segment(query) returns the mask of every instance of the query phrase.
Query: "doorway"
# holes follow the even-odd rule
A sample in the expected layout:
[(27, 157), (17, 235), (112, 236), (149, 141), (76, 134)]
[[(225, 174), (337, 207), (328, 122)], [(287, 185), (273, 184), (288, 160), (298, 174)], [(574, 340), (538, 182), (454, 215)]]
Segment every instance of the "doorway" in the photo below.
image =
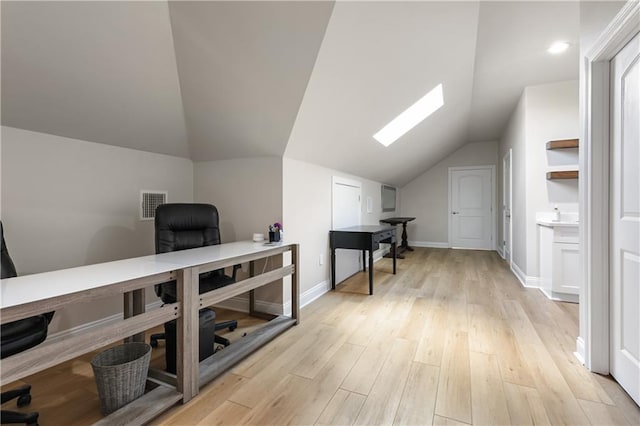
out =
[[(640, 186), (640, 177), (637, 167), (640, 150), (638, 143), (638, 60), (637, 54), (617, 77), (614, 62), (625, 47), (637, 42), (640, 17), (640, 2), (627, 2), (598, 38), (586, 56), (583, 81), (586, 104), (583, 110), (584, 123), (583, 136), (585, 149), (580, 149), (580, 186), (581, 218), (580, 240), (583, 250), (582, 264), (584, 280), (580, 296), (580, 336), (577, 341), (577, 351), (589, 370), (602, 374), (612, 374), (634, 399), (639, 403), (638, 385), (640, 374), (638, 347), (637, 321), (628, 328), (627, 321), (633, 320), (639, 297), (640, 257), (637, 232), (640, 215), (640, 197), (637, 191)], [(632, 370), (617, 370), (615, 357), (628, 357)], [(636, 237), (630, 238), (632, 245), (628, 246), (625, 240), (627, 233)], [(626, 139), (627, 132), (635, 132), (635, 138)], [(627, 300), (635, 300), (635, 306), (630, 310)], [(634, 166), (626, 165), (628, 157)], [(628, 335), (634, 329), (636, 334)], [(624, 111), (630, 113), (629, 119)]]
[[(361, 182), (355, 180), (334, 176), (332, 184), (332, 229), (337, 229), (361, 225)], [(338, 249), (336, 252), (336, 284), (358, 272), (361, 268), (360, 259), (361, 259), (360, 252), (355, 250), (346, 250)]]
[(494, 242), (495, 228), (494, 208), (495, 198), (494, 184), (495, 180), (495, 166), (474, 166), (470, 167), (449, 167), (449, 247), (454, 248), (488, 250), (496, 250)]
[(509, 264), (511, 267), (512, 259), (512, 224), (511, 220), (512, 210), (512, 174), (511, 170), (512, 156), (512, 149), (509, 149), (503, 158), (503, 222), (503, 232), (502, 251), (503, 257)]

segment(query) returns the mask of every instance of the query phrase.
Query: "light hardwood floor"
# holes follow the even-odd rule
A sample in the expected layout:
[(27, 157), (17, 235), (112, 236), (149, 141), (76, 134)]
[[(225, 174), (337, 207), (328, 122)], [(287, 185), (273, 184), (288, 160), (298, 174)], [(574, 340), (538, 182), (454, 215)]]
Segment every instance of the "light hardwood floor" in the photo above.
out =
[[(202, 389), (200, 395), (186, 405), (174, 407), (152, 423), (157, 425), (226, 424), (418, 425), (573, 424), (640, 424), (640, 410), (612, 379), (589, 373), (573, 355), (578, 327), (578, 305), (548, 301), (537, 289), (524, 289), (495, 252), (459, 251), (440, 249), (417, 249), (398, 262), (398, 275), (392, 276), (390, 259), (376, 262), (375, 296), (369, 296), (366, 275), (360, 272), (301, 311), (301, 324), (283, 334), (220, 378)], [(34, 386), (32, 408), (41, 412), (41, 425), (86, 424), (101, 418), (88, 355), (25, 379)], [(257, 321), (235, 313), (218, 311), (218, 317), (239, 317), (241, 327), (256, 327)], [(153, 363), (162, 365), (162, 351), (155, 350)], [(241, 339), (241, 328), (230, 336)]]

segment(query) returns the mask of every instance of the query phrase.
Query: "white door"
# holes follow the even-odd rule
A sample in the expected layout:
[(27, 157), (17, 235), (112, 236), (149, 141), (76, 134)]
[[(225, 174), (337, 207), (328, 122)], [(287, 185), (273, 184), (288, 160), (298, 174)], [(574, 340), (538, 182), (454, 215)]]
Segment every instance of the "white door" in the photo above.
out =
[[(353, 226), (361, 225), (361, 183), (357, 181), (337, 177), (333, 177), (332, 200), (332, 229), (338, 229)], [(346, 250), (338, 249), (336, 252), (336, 283), (340, 282), (359, 271), (360, 267), (361, 252), (354, 250)]]
[(511, 263), (511, 212), (512, 211), (511, 204), (511, 150), (510, 148), (503, 160), (503, 239), (502, 243), (504, 259)]
[(635, 401), (640, 405), (640, 165), (640, 35), (636, 35), (616, 56), (611, 62), (612, 93), (611, 150), (611, 206), (610, 259), (611, 347), (610, 372)]
[(489, 167), (467, 168), (449, 168), (449, 188), (450, 210), (449, 231), (450, 247), (455, 248), (480, 249), (493, 250), (493, 186), (492, 182), (493, 166)]

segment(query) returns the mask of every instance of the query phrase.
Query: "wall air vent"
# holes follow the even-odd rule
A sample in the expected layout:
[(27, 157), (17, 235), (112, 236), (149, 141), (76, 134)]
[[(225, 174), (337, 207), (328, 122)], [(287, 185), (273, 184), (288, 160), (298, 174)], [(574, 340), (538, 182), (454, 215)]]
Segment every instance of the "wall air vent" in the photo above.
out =
[(167, 191), (148, 191), (144, 190), (141, 191), (140, 208), (140, 220), (153, 220), (155, 217), (155, 211), (158, 206), (167, 202)]

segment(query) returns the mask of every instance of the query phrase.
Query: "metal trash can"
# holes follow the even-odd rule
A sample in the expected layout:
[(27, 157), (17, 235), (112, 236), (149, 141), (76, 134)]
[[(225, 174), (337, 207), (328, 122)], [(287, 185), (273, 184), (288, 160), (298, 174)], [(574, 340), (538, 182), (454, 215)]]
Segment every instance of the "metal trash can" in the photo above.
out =
[(130, 342), (108, 349), (96, 355), (91, 361), (101, 405), (101, 413), (105, 416), (115, 411), (144, 394), (151, 353), (151, 345), (140, 342)]

